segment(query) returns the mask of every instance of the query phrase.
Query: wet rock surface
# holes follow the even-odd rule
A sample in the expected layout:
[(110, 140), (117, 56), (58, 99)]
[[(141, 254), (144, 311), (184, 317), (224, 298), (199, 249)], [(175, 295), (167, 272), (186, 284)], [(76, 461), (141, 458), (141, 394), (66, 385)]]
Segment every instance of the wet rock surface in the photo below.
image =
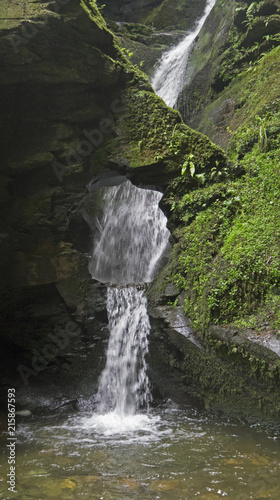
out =
[(186, 318), (180, 306), (175, 307), (167, 305), (149, 309), (152, 331), (151, 330), (149, 356), (149, 373), (155, 398), (154, 404), (158, 404), (163, 400), (170, 399), (180, 404), (192, 402), (199, 406), (205, 407), (214, 411), (220, 410), (224, 413), (252, 423), (257, 420), (265, 425), (279, 425), (279, 412), (278, 408), (279, 390), (278, 386), (279, 374), (279, 356), (263, 342), (258, 346), (253, 338), (232, 328), (220, 327), (210, 327), (207, 337), (203, 338), (192, 330), (190, 321)]

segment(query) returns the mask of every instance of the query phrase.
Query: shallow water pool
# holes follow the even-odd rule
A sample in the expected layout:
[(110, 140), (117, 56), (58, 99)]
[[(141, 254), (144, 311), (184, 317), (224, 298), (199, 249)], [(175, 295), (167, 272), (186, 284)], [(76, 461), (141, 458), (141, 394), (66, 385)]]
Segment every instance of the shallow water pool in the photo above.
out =
[(4, 446), (1, 469), (0, 498), (17, 500), (74, 499), (106, 500), (147, 499), (223, 499), (240, 500), (269, 498), (280, 499), (280, 443), (278, 434), (263, 432), (258, 426), (252, 427), (202, 415), (192, 408), (182, 409), (166, 408), (159, 410), (152, 410), (149, 415), (122, 417), (113, 413), (101, 416), (84, 413), (80, 413), (63, 418), (55, 416), (25, 419), (18, 425), (16, 453), (16, 494), (7, 492), (6, 474), (7, 470), (7, 451)]

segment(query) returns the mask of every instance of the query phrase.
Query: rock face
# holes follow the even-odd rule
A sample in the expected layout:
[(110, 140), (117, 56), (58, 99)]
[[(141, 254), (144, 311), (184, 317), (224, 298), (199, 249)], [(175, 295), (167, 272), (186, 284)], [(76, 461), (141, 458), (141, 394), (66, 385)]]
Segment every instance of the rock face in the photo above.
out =
[(104, 7), (104, 13), (112, 19), (117, 20), (115, 21), (137, 22), (141, 21), (142, 18), (145, 17), (150, 10), (161, 4), (161, 0), (124, 0), (122, 3), (118, 0), (112, 0), (106, 3)]
[[(1, 50), (5, 70), (1, 79), (1, 135), (3, 142), (1, 149), (1, 185), (5, 195), (1, 200), (2, 223), (1, 256), (2, 276), (1, 293), (4, 322), (3, 340), (5, 348), (2, 352), (10, 367), (10, 375), (16, 376), (16, 383), (24, 384), (34, 380), (43, 369), (67, 366), (66, 357), (78, 335), (101, 328), (96, 316), (106, 310), (104, 289), (97, 291), (87, 271), (86, 245), (81, 254), (73, 244), (70, 220), (86, 191), (85, 184), (104, 167), (91, 163), (87, 152), (82, 150), (83, 129), (91, 122), (91, 129), (99, 130), (100, 120), (113, 117), (112, 110), (114, 101), (120, 94), (118, 83), (121, 71), (115, 71), (112, 57), (118, 53), (112, 42), (113, 36), (106, 30), (104, 22), (92, 6), (97, 23), (92, 22), (77, 1), (64, 4), (25, 3), (25, 10), (20, 12), (16, 2), (10, 2), (2, 31)], [(65, 340), (63, 349), (59, 347), (59, 337)], [(74, 329), (75, 335), (69, 335), (68, 329)], [(99, 93), (102, 86), (104, 99)], [(99, 50), (104, 44), (104, 54)], [(84, 52), (83, 62), (79, 55)]]
[[(61, 376), (61, 385), (71, 399), (74, 393), (67, 383), (67, 375), (75, 365), (78, 379), (83, 380), (80, 374), (82, 365), (74, 361), (74, 351), (83, 354), (94, 337), (96, 346), (95, 373), (100, 371), (100, 349), (104, 351), (107, 321), (104, 287), (93, 281), (88, 271), (88, 254), (91, 250), (92, 223), (90, 203), (85, 203), (91, 182), (97, 182), (104, 173), (116, 170), (139, 184), (153, 185), (162, 190), (180, 172), (182, 159), (199, 145), (199, 151), (210, 169), (217, 159), (226, 163), (225, 154), (206, 138), (186, 127), (179, 114), (166, 108), (161, 100), (154, 95), (146, 77), (125, 58), (114, 36), (108, 29), (93, 0), (75, 0), (51, 2), (30, 1), (21, 6), (15, 1), (1, 3), (1, 34), (0, 51), (3, 68), (0, 79), (1, 111), (1, 172), (0, 176), (1, 204), (0, 252), (1, 258), (1, 313), (3, 320), (1, 363), (6, 377), (4, 383), (12, 383), (23, 388), (30, 383), (40, 384), (54, 377)], [(176, 151), (170, 147), (174, 130), (180, 130), (180, 141), (176, 143)]]
[(104, 6), (104, 13), (111, 19), (122, 22), (134, 22), (152, 25), (157, 29), (163, 30), (166, 29), (180, 29), (182, 30), (190, 28), (203, 11), (205, 4), (205, 0), (199, 0), (194, 3), (187, 0), (179, 0), (175, 4), (173, 0), (126, 0), (122, 2), (118, 0), (112, 0)]
[(125, 49), (134, 64), (138, 65), (151, 79), (154, 74), (156, 65), (164, 52), (168, 50), (175, 45), (185, 37), (187, 31), (192, 30), (195, 23), (201, 16), (205, 7), (205, 0), (201, 0), (194, 2), (187, 0), (182, 0), (175, 2), (172, 0), (162, 0), (164, 1), (145, 2), (145, 6), (142, 6), (142, 2), (129, 2), (125, 3), (117, 1), (108, 3), (104, 8), (103, 12), (110, 27), (117, 35), (123, 48)]
[(179, 98), (177, 106), (181, 113), (186, 123), (191, 122), (193, 127), (198, 126), (199, 117), (207, 102), (210, 99), (211, 85), (215, 75), (219, 71), (221, 54), (228, 39), (228, 34), (233, 22), (235, 3), (234, 1), (224, 2), (221, 0), (217, 0), (196, 41), (189, 59), (185, 77), (186, 85)]
[(238, 335), (237, 331), (232, 328), (222, 327), (212, 327), (209, 331), (209, 338), (203, 340), (196, 335), (182, 310), (181, 306), (170, 306), (166, 305), (150, 309), (150, 315), (153, 334), (150, 343), (149, 358), (150, 378), (155, 385), (154, 394), (158, 401), (170, 398), (179, 404), (193, 402), (198, 405), (217, 411), (226, 412), (229, 416), (246, 420), (252, 423), (268, 423), (273, 426), (279, 423), (279, 410), (277, 404), (279, 400), (279, 356), (265, 347), (251, 342), (246, 335)]

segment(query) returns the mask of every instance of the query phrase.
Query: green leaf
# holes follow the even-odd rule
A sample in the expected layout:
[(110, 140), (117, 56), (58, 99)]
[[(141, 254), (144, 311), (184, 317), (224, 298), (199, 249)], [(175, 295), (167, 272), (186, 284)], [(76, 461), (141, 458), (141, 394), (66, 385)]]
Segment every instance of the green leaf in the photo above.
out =
[[(195, 166), (193, 162), (190, 162), (190, 173), (192, 177), (194, 176), (195, 172)], [(202, 173), (201, 175), (203, 175)]]
[(181, 175), (185, 175), (188, 164), (188, 162), (185, 162), (182, 167), (181, 171)]

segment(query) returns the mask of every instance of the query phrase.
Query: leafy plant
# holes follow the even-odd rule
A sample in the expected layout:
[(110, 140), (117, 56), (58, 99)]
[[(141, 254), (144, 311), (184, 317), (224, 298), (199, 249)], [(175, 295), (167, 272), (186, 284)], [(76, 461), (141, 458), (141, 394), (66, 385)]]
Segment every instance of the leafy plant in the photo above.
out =
[(166, 140), (166, 144), (171, 152), (175, 155), (178, 155), (180, 151), (181, 147), (182, 139), (183, 139), (185, 135), (184, 133), (177, 130), (177, 125), (179, 124), (175, 124), (173, 131), (170, 138)]
[(258, 10), (258, 3), (256, 2), (252, 2), (249, 6), (246, 12), (246, 18), (248, 18), (244, 21), (243, 22), (246, 26), (250, 28), (256, 14)]
[(269, 113), (267, 113), (266, 117), (262, 118), (258, 115), (256, 115), (256, 118), (260, 124), (259, 133), (259, 147), (261, 152), (262, 152), (266, 151), (267, 147), (267, 135), (266, 126), (269, 115)]
[(163, 156), (161, 155), (156, 154), (154, 157), (154, 160), (157, 161), (163, 160)]
[(126, 57), (131, 58), (133, 56), (133, 52), (128, 49), (125, 48), (125, 47), (121, 47), (123, 48), (120, 48), (120, 50)]
[[(216, 160), (215, 163), (215, 168), (214, 166), (211, 170), (210, 177), (211, 181), (214, 177), (218, 177), (222, 175), (222, 172), (218, 169), (219, 165), (219, 161)], [(224, 170), (227, 171), (227, 169)]]
[(199, 183), (204, 184), (206, 180), (205, 174), (203, 173), (199, 173), (201, 174), (196, 174), (195, 176), (198, 180), (198, 185), (199, 185), (201, 184)]
[(186, 156), (186, 159), (182, 167), (181, 171), (181, 175), (186, 175), (187, 170), (189, 167), (189, 170), (191, 177), (194, 177), (195, 171), (195, 165), (193, 161), (194, 157), (194, 156), (191, 152), (190, 154)]

